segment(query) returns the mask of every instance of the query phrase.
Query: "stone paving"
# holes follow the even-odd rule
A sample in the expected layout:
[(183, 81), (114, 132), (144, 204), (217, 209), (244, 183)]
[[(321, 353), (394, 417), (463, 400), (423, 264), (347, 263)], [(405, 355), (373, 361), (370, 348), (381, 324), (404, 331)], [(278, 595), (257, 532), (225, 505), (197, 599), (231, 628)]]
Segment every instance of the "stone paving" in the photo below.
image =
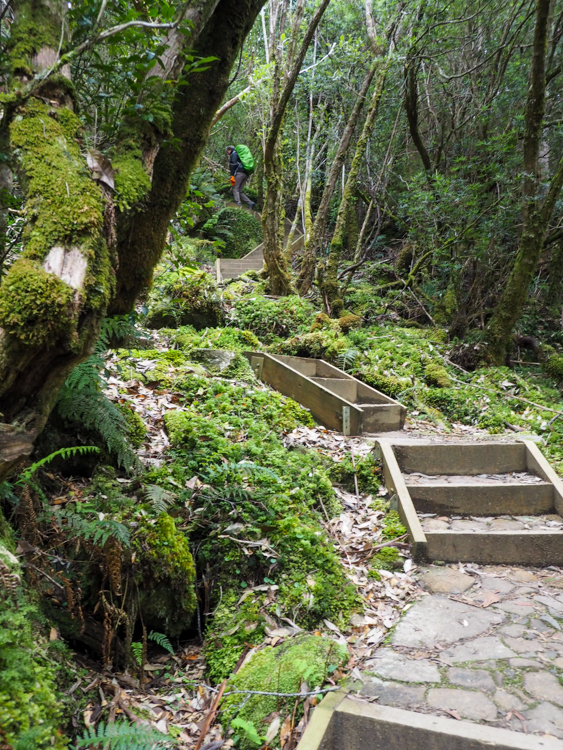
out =
[(409, 607), (388, 640), (363, 666), (361, 694), (381, 704), (452, 717), (528, 733), (549, 734), (563, 739), (563, 572), (558, 569), (529, 570), (502, 566), (433, 566), (416, 571), (422, 597)]

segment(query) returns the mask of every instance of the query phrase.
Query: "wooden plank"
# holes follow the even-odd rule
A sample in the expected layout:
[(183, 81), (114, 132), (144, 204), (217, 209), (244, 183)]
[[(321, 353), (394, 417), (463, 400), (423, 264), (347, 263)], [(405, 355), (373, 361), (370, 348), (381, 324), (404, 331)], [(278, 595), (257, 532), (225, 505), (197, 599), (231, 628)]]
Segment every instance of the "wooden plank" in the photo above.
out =
[(464, 484), (448, 484), (406, 485), (416, 510), (420, 512), (436, 513), (440, 515), (457, 514), (480, 516), (491, 516), (507, 514), (516, 515), (536, 515), (553, 512), (553, 485), (547, 482), (532, 484), (498, 484), (494, 485)]
[(355, 403), (357, 399), (357, 388), (356, 383), (352, 380), (329, 378), (310, 377), (312, 381), (317, 383), (350, 402)]
[(447, 562), (474, 562), (480, 564), (512, 564), (542, 566), (563, 564), (563, 532), (535, 530), (523, 531), (497, 531), (491, 532), (439, 531), (426, 532), (427, 547), (426, 553), (429, 560), (441, 560)]
[(276, 360), (290, 367), (308, 377), (315, 377), (317, 374), (317, 364), (319, 360), (308, 358), (304, 358), (285, 355), (270, 355)]
[(362, 413), (357, 407), (312, 381), (300, 372), (270, 355), (264, 353), (246, 352), (244, 354), (250, 362), (253, 357), (263, 356), (264, 360), (262, 371), (262, 379), (276, 390), (292, 398), (310, 410), (315, 419), (330, 428), (342, 432), (342, 407), (347, 405), (350, 409), (350, 434), (356, 435), (360, 434)]
[(385, 485), (390, 492), (397, 495), (398, 501), (398, 511), (402, 522), (407, 529), (413, 548), (413, 558), (416, 560), (425, 559), (427, 540), (419, 520), (395, 456), (393, 446), (385, 440), (378, 440), (378, 444), (382, 460)]
[(554, 491), (554, 505), (556, 510), (559, 515), (563, 515), (563, 482), (541, 452), (535, 443), (528, 440), (523, 441), (526, 449), (527, 470), (535, 474), (553, 485)]
[(506, 443), (496, 442), (484, 442), (482, 443), (459, 443), (394, 445), (394, 449), (401, 471), (408, 473), (419, 472), (430, 475), (471, 475), (496, 473), (522, 472), (527, 470), (525, 442)]

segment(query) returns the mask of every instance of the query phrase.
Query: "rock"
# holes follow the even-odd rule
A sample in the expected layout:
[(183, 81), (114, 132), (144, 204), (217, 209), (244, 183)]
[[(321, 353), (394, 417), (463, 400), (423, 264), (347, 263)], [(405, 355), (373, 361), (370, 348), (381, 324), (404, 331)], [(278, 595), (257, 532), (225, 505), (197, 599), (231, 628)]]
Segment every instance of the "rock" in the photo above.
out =
[(482, 586), (484, 589), (493, 591), (502, 594), (506, 594), (510, 592), (514, 589), (514, 585), (505, 579), (501, 578), (482, 578), (481, 581)]
[(534, 639), (505, 637), (504, 640), (507, 646), (518, 653), (533, 653), (544, 650), (542, 645)]
[(478, 721), (494, 721), (497, 717), (497, 708), (491, 700), (481, 693), (470, 691), (445, 688), (430, 689), (427, 697), (427, 701), (430, 706), (440, 709), (448, 709), (457, 711), (462, 718)]
[(441, 677), (438, 668), (428, 660), (421, 659), (419, 660), (411, 659), (388, 648), (378, 651), (373, 659), (371, 659), (364, 665), (368, 670), (374, 672), (382, 677), (406, 682), (425, 683), (440, 683)]
[(473, 670), (471, 669), (451, 667), (448, 671), (448, 678), (450, 683), (464, 687), (494, 692), (496, 686), (490, 673), (484, 670), (478, 669)]
[(563, 613), (563, 604), (553, 597), (541, 595), (534, 596), (535, 601), (545, 605), (556, 613)]
[(517, 638), (523, 636), (527, 629), (523, 625), (515, 624), (509, 624), (511, 625), (504, 626), (498, 629), (498, 632), (508, 636)]
[(428, 519), (424, 521), (423, 526), (425, 531), (433, 531), (446, 530), (449, 528), (449, 524), (447, 522), (437, 519)]
[(563, 707), (563, 688), (556, 676), (548, 672), (529, 672), (524, 675), (523, 687), (525, 691), (538, 700), (549, 701)]
[(552, 577), (544, 578), (543, 583), (548, 586), (563, 589), (563, 577), (559, 576), (560, 577)]
[(560, 669), (563, 669), (563, 659), (562, 657), (558, 657), (553, 662), (556, 667)]
[(520, 598), (520, 599), (504, 601), (493, 605), (495, 609), (499, 609), (512, 614), (523, 616), (531, 616), (537, 614), (537, 609), (534, 609), (534, 601), (524, 598)]
[(425, 687), (415, 687), (392, 682), (386, 682), (373, 678), (369, 678), (369, 681), (365, 683), (361, 690), (361, 694), (365, 696), (376, 697), (381, 705), (398, 706), (408, 706), (423, 703), (424, 699)]
[(215, 349), (208, 349), (202, 348), (200, 349), (193, 349), (190, 353), (190, 358), (197, 362), (201, 362), (205, 365), (217, 371), (221, 372), (228, 368), (236, 357), (236, 353), (232, 351)]
[(511, 710), (516, 710), (521, 711), (526, 709), (525, 704), (516, 696), (504, 690), (497, 690), (494, 696), (494, 701), (500, 709), (507, 712)]
[(563, 711), (548, 702), (545, 702), (526, 712), (526, 717), (528, 721), (527, 727), (529, 732), (538, 732), (542, 734), (548, 733), (559, 738), (563, 738)]
[(541, 669), (542, 665), (537, 661), (527, 658), (517, 657), (509, 660), (509, 666), (516, 668), (525, 668), (529, 667), (532, 668)]
[(442, 652), (439, 657), (442, 662), (449, 663), (456, 663), (471, 661), (481, 661), (489, 659), (504, 659), (517, 656), (512, 650), (506, 647), (498, 637), (490, 636), (475, 639), (466, 643), (460, 644)]
[(561, 630), (561, 626), (559, 622), (552, 616), (549, 614), (543, 614), (542, 616), (541, 614), (539, 619), (550, 625), (557, 630)]
[(550, 624), (544, 619), (551, 616), (545, 615), (539, 619), (534, 619), (530, 621), (530, 628), (539, 632), (544, 633), (553, 633), (553, 625)]
[(511, 579), (517, 582), (523, 582), (521, 583), (529, 582), (537, 580), (537, 576), (530, 571), (522, 569), (517, 569), (509, 572), (508, 574)]
[(490, 523), (490, 531), (509, 530), (521, 530), (525, 528), (523, 523), (521, 522), (508, 519), (496, 518)]
[(458, 594), (466, 591), (474, 584), (475, 580), (472, 576), (464, 574), (459, 571), (446, 568), (444, 569), (432, 569), (420, 579), (425, 588), (433, 593), (440, 594)]
[[(438, 644), (445, 645), (451, 644), (463, 638), (473, 638), (488, 630), (494, 625), (500, 624), (504, 618), (502, 614), (476, 608), (438, 596), (429, 596), (415, 603), (396, 627), (392, 639), (392, 643), (397, 646), (414, 647), (433, 647)], [(486, 656), (482, 658), (503, 658)], [(516, 655), (509, 651), (510, 656)]]

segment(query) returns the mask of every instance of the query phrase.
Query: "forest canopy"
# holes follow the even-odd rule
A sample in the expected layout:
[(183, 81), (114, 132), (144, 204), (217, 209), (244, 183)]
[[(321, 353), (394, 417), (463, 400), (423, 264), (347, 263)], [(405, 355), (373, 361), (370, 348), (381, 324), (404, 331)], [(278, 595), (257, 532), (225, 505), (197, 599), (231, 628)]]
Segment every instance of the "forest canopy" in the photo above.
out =
[[(382, 604), (381, 636), (397, 623), (405, 599), (414, 595), (406, 530), (386, 496), (379, 464), (367, 442), (343, 443), (316, 424), (307, 408), (264, 385), (245, 356), (249, 351), (323, 359), (408, 408), (408, 429), (446, 434), (532, 434), (559, 471), (563, 463), (563, 96), (563, 2), (554, 0), (0, 0), (0, 749), (89, 747), (194, 747), (214, 725), (237, 747), (295, 747), (317, 698), (302, 686), (323, 688), (352, 674), (350, 622), (363, 610), (366, 590)], [(199, 721), (168, 721), (151, 733), (124, 685), (145, 697), (181, 684)], [(352, 518), (376, 534), (357, 573), (335, 529), (355, 498), (366, 508)], [(279, 701), (257, 699), (254, 690), (267, 694), (277, 669)], [(248, 150), (255, 167), (242, 164), (242, 205), (236, 175)], [(89, 684), (101, 692), (100, 701), (82, 688)]]

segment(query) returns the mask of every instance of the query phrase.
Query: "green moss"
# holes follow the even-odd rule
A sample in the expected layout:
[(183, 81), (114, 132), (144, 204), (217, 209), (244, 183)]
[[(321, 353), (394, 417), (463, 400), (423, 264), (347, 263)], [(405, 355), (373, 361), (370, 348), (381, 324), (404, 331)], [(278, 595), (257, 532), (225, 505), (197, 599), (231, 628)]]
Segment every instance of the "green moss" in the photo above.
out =
[(371, 558), (370, 563), (371, 567), (376, 575), (370, 576), (378, 579), (381, 577), (377, 574), (377, 570), (391, 570), (402, 569), (403, 565), (402, 559), (395, 548), (391, 547), (387, 547), (380, 550), (375, 556)]
[(60, 35), (60, 19), (51, 10), (48, 3), (26, 0), (18, 4), (18, 11), (10, 30), (8, 53), (11, 75), (33, 77), (32, 57), (41, 49), (46, 47), (57, 49), (59, 45)]
[(214, 279), (207, 273), (187, 268), (182, 268), (177, 271), (167, 271), (157, 276), (148, 299), (149, 310), (145, 323), (150, 328), (193, 326), (198, 329), (220, 325), (223, 320), (223, 312), (220, 295)]
[(195, 582), (195, 567), (186, 538), (177, 529), (173, 518), (165, 513), (152, 523), (148, 520), (141, 526), (133, 542), (133, 548), (137, 555), (140, 571), (137, 575), (141, 611), (145, 624), (170, 636), (176, 636), (188, 629), (196, 607)]
[(129, 144), (121, 146), (119, 151), (112, 156), (112, 165), (115, 171), (115, 185), (116, 203), (121, 211), (127, 210), (144, 198), (151, 188), (151, 181), (143, 165), (140, 146)]
[[(328, 676), (340, 665), (346, 662), (348, 658), (347, 649), (331, 640), (315, 636), (307, 635), (291, 639), (274, 648), (268, 647), (255, 654), (248, 664), (230, 681), (229, 686), (242, 690), (255, 690), (285, 693), (299, 692), (301, 684), (304, 680), (312, 688), (322, 686)], [(273, 712), (279, 712), (283, 719), (292, 712), (295, 700), (291, 698), (285, 699), (274, 696), (251, 696), (241, 709), (237, 710), (241, 704), (240, 696), (233, 695), (226, 698), (223, 704), (225, 722), (231, 722), (235, 716), (253, 723), (258, 733), (264, 735), (268, 727), (267, 717)], [(241, 737), (239, 747), (244, 749), (254, 747), (245, 737)]]
[(371, 454), (364, 457), (356, 457), (353, 464), (351, 459), (348, 455), (341, 461), (334, 463), (330, 471), (330, 476), (332, 481), (343, 486), (347, 490), (351, 492), (355, 492), (355, 484), (354, 477), (357, 478), (359, 491), (368, 494), (376, 494), (380, 486), (381, 471), (372, 452)]
[(310, 332), (314, 332), (320, 330), (333, 328), (334, 323), (329, 316), (325, 313), (318, 313), (315, 317), (314, 321), (310, 328)]
[(0, 289), (0, 324), (7, 333), (27, 345), (53, 344), (61, 337), (69, 338), (75, 327), (72, 306), (74, 293), (72, 288), (56, 276), (43, 270), (39, 264), (22, 258), (12, 265)]
[(384, 519), (383, 522), (383, 537), (388, 540), (394, 539), (407, 533), (407, 531), (400, 519), (399, 514), (395, 511), (390, 511)]
[(206, 632), (205, 641), (205, 656), (210, 680), (215, 684), (230, 676), (243, 653), (247, 647), (259, 644), (264, 639), (266, 622), (261, 610), (262, 602), (248, 599), (238, 606), (241, 592), (227, 591), (221, 601)]
[(239, 352), (260, 349), (261, 344), (257, 337), (250, 331), (233, 327), (215, 328), (208, 328), (198, 332), (191, 326), (183, 326), (170, 333), (178, 345), (188, 352), (194, 348), (202, 348), (225, 349)]
[(341, 329), (344, 333), (348, 333), (350, 330), (360, 328), (362, 325), (362, 317), (352, 314), (348, 314), (338, 319), (338, 323)]
[(129, 405), (125, 403), (118, 403), (117, 406), (125, 419), (126, 425), (126, 435), (129, 442), (134, 448), (140, 448), (143, 444), (146, 438), (147, 433), (147, 429), (143, 421), (137, 412)]
[(230, 323), (240, 328), (251, 331), (262, 341), (267, 343), (273, 341), (277, 337), (289, 337), (309, 330), (315, 315), (314, 307), (309, 301), (296, 296), (287, 296), (279, 299), (269, 299), (261, 297), (253, 297), (236, 300), (230, 313)]
[[(0, 606), (0, 738), (16, 750), (52, 748), (62, 750), (68, 745), (61, 730), (62, 720), (62, 704), (56, 688), (57, 667), (49, 652), (48, 642), (39, 624), (39, 614), (20, 588), (13, 599), (9, 594)], [(0, 557), (10, 570), (11, 575), (22, 575), (16, 559), (0, 541)]]
[(563, 381), (563, 356), (559, 355), (552, 355), (542, 363), (542, 368), (545, 373), (559, 382)]
[(362, 373), (362, 380), (374, 388), (389, 396), (394, 397), (396, 396), (407, 387), (408, 387), (404, 380), (392, 375), (385, 375), (375, 371), (370, 371)]
[(437, 363), (429, 363), (424, 369), (424, 373), (425, 379), (428, 385), (435, 386), (442, 388), (447, 388), (451, 387), (452, 383), (445, 368)]

